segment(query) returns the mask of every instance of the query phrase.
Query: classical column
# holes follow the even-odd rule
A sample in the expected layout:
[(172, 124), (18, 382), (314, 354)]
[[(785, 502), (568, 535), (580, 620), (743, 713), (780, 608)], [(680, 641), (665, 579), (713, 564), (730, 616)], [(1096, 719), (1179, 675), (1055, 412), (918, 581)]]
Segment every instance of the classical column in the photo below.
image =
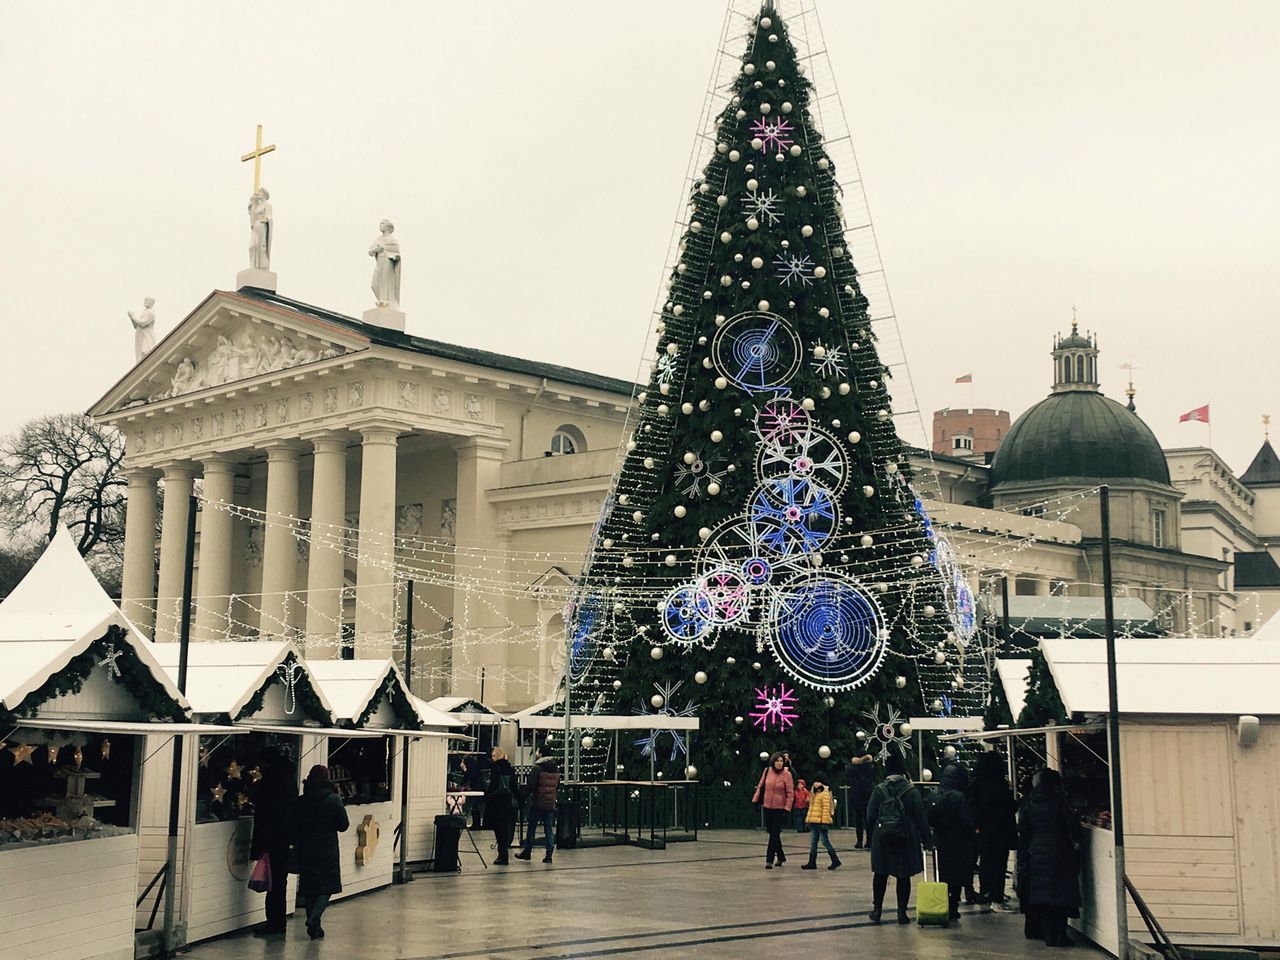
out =
[(134, 468), (127, 471), (127, 499), (122, 587), (122, 607), (125, 614), (145, 635), (152, 637), (155, 619), (154, 615), (156, 542), (155, 532), (158, 471), (147, 468)]
[(392, 424), (380, 423), (360, 426), (362, 455), (359, 520), (359, 555), (356, 598), (356, 657), (380, 659), (391, 657), (395, 628), (394, 542), (395, 526), (397, 428)]
[(159, 642), (179, 640), (181, 598), (184, 578), (185, 550), (190, 498), (193, 492), (195, 465), (189, 462), (178, 462), (165, 465), (159, 577), (156, 607), (155, 640)]
[(287, 637), (291, 605), (298, 600), (290, 595), (297, 590), (298, 547), (294, 531), (298, 512), (298, 472), (299, 448), (295, 443), (284, 441), (267, 446), (266, 523), (263, 542), (261, 603), (259, 634), (262, 639)]
[(344, 561), (342, 528), (345, 522), (347, 443), (343, 434), (327, 432), (310, 438), (314, 449), (314, 461), (311, 512), (311, 538), (307, 579), (306, 654), (309, 659), (332, 659), (339, 657), (344, 573)]
[(238, 462), (231, 457), (213, 456), (203, 460), (203, 503), (201, 508), (198, 565), (196, 624), (195, 638), (202, 640), (224, 639), (228, 631), (229, 595), (231, 591), (231, 567), (233, 515), (228, 508), (233, 502), (235, 472)]
[(505, 564), (497, 553), (507, 539), (500, 537), (497, 523), (498, 511), (488, 500), (488, 491), (500, 485), (501, 462), (510, 441), (491, 437), (470, 437), (455, 444), (457, 460), (457, 509), (455, 527), (455, 586), (453, 602), (453, 667), (452, 692), (456, 695), (480, 696), (479, 670), (484, 666), (501, 666), (486, 650), (485, 640), (494, 628), (503, 626), (502, 601), (495, 597), (483, 602), (477, 597), (468, 596), (465, 584), (477, 578), (488, 580), (501, 579), (505, 574)]
[(1039, 577), (1034, 580), (1035, 595), (1039, 597), (1047, 597), (1051, 595), (1051, 580), (1047, 577)]

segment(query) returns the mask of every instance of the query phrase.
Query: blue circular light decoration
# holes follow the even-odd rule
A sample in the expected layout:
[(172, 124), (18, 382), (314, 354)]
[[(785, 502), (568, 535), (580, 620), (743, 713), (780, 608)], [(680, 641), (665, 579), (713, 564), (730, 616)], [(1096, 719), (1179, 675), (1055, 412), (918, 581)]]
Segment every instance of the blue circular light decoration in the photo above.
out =
[(605, 611), (605, 600), (600, 592), (593, 592), (578, 598), (568, 627), (570, 634), (569, 673), (575, 683), (584, 677), (596, 654), (600, 632), (604, 625)]
[(764, 549), (779, 556), (787, 557), (817, 551), (837, 530), (839, 519), (835, 498), (825, 487), (808, 479), (797, 477), (784, 477), (764, 482), (750, 504), (749, 513), (754, 540)]
[(774, 655), (784, 670), (802, 684), (819, 689), (833, 691), (852, 689), (866, 682), (878, 672), (886, 653), (888, 643), (883, 638), (885, 617), (875, 597), (852, 578), (832, 573), (796, 578), (781, 587), (775, 595), (770, 612), (771, 643)]
[(767, 559), (760, 557), (752, 557), (742, 563), (742, 574), (751, 585), (759, 586), (768, 582), (772, 574), (772, 568)]
[(661, 612), (663, 629), (671, 639), (684, 644), (694, 643), (707, 634), (713, 627), (713, 604), (707, 594), (693, 585), (686, 584), (673, 589), (663, 602)]
[(753, 311), (740, 314), (732, 318), (717, 331), (712, 346), (712, 361), (718, 372), (735, 385), (749, 392), (772, 391), (788, 383), (799, 369), (804, 350), (799, 337), (786, 319), (777, 314)]

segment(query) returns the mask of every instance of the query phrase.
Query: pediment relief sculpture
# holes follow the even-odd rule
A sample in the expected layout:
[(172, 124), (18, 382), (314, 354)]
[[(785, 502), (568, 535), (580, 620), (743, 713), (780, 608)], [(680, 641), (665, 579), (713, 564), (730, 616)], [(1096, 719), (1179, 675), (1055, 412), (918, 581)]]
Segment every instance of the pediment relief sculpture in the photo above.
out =
[(315, 361), (339, 356), (344, 350), (331, 346), (324, 346), (308, 341), (274, 333), (256, 333), (250, 324), (232, 335), (218, 334), (214, 347), (202, 357), (184, 355), (180, 357), (167, 389), (148, 397), (151, 402), (163, 400), (204, 389), (287, 369)]

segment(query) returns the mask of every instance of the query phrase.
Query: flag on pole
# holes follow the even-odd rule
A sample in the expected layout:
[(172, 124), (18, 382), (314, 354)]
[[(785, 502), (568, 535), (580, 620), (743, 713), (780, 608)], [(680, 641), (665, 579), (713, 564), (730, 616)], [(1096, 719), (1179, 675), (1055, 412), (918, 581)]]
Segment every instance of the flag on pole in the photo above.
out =
[(1206, 423), (1210, 423), (1209, 404), (1195, 408), (1180, 416), (1178, 422), (1186, 422), (1190, 421)]
[(972, 373), (967, 373), (960, 376), (955, 379), (955, 383), (960, 384), (971, 384), (973, 381), (973, 377)]

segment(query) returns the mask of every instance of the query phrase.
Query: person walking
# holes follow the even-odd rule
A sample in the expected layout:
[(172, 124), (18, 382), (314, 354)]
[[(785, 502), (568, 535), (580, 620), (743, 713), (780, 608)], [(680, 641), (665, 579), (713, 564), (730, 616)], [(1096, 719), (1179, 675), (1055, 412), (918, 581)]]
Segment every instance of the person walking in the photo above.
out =
[(979, 903), (1003, 904), (1006, 900), (1005, 893), (1009, 851), (1017, 847), (1016, 803), (1006, 777), (1004, 760), (997, 751), (982, 753), (976, 762), (975, 773), (969, 792), (970, 805), (977, 835), (979, 888)]
[(809, 870), (817, 869), (817, 849), (820, 838), (828, 853), (831, 861), (827, 870), (835, 870), (841, 866), (841, 862), (829, 837), (829, 829), (834, 820), (834, 799), (830, 790), (820, 781), (815, 781), (806, 817), (810, 832), (810, 846), (808, 862), (800, 869)]
[(773, 869), (775, 858), (779, 867), (786, 862), (781, 840), (781, 832), (793, 807), (795, 798), (795, 787), (790, 770), (785, 767), (784, 754), (779, 752), (771, 757), (769, 765), (762, 774), (751, 802), (762, 805), (765, 825), (769, 835), (766, 856), (766, 869)]
[(539, 746), (536, 751), (536, 758), (526, 781), (526, 794), (529, 804), (526, 833), (522, 850), (515, 855), (517, 859), (530, 860), (535, 831), (540, 822), (543, 826), (545, 841), (545, 855), (542, 862), (550, 865), (553, 861), (554, 836), (558, 788), (561, 776), (554, 758), (545, 746)]
[(874, 761), (871, 755), (865, 754), (851, 759), (847, 774), (847, 781), (849, 788), (850, 815), (855, 829), (856, 842), (855, 849), (861, 849), (870, 846), (870, 830), (867, 820), (867, 810), (875, 780), (875, 770)]
[(793, 808), (793, 822), (798, 833), (806, 833), (809, 829), (806, 818), (810, 801), (811, 794), (804, 779), (797, 779), (795, 793), (795, 800)]
[(297, 858), (299, 877), (299, 891), (304, 901), (307, 933), (313, 941), (326, 936), (320, 922), (332, 895), (342, 891), (338, 834), (349, 829), (349, 821), (344, 804), (330, 781), (329, 769), (318, 763), (311, 768), (305, 781), (297, 813)]
[(958, 920), (961, 916), (958, 908), (962, 893), (972, 884), (976, 849), (975, 833), (967, 793), (967, 776), (963, 767), (957, 763), (950, 763), (941, 772), (938, 788), (931, 799), (928, 816), (937, 852), (939, 879), (948, 885), (949, 919)]
[(870, 921), (880, 923), (889, 876), (896, 878), (897, 918), (899, 924), (910, 923), (907, 911), (911, 890), (911, 877), (924, 870), (922, 847), (932, 850), (933, 840), (920, 793), (906, 776), (906, 765), (899, 755), (890, 753), (885, 763), (886, 779), (872, 790), (866, 817), (871, 827), (871, 863), (873, 874), (873, 909), (870, 914)]
[(491, 752), (491, 761), (484, 808), (484, 828), (493, 830), (498, 857), (494, 860), (495, 865), (509, 865), (508, 855), (513, 835), (519, 801), (517, 795), (515, 770), (502, 747), (495, 747)]
[(266, 922), (255, 928), (255, 934), (264, 936), (279, 935), (286, 933), (286, 890), (290, 852), (294, 837), (295, 811), (297, 800), (296, 775), (293, 766), (277, 748), (265, 747), (258, 758), (262, 777), (252, 788), (253, 824), (249, 856), (255, 862), (265, 854), (268, 858), (271, 874), (271, 885), (265, 897)]
[(1081, 901), (1079, 885), (1079, 851), (1082, 835), (1080, 824), (1063, 791), (1060, 773), (1047, 767), (1035, 776), (1032, 790), (1018, 813), (1018, 862), (1017, 891), (1021, 910), (1025, 915), (1024, 933), (1027, 939), (1042, 938), (1046, 946), (1069, 946), (1067, 919), (1079, 916)]

